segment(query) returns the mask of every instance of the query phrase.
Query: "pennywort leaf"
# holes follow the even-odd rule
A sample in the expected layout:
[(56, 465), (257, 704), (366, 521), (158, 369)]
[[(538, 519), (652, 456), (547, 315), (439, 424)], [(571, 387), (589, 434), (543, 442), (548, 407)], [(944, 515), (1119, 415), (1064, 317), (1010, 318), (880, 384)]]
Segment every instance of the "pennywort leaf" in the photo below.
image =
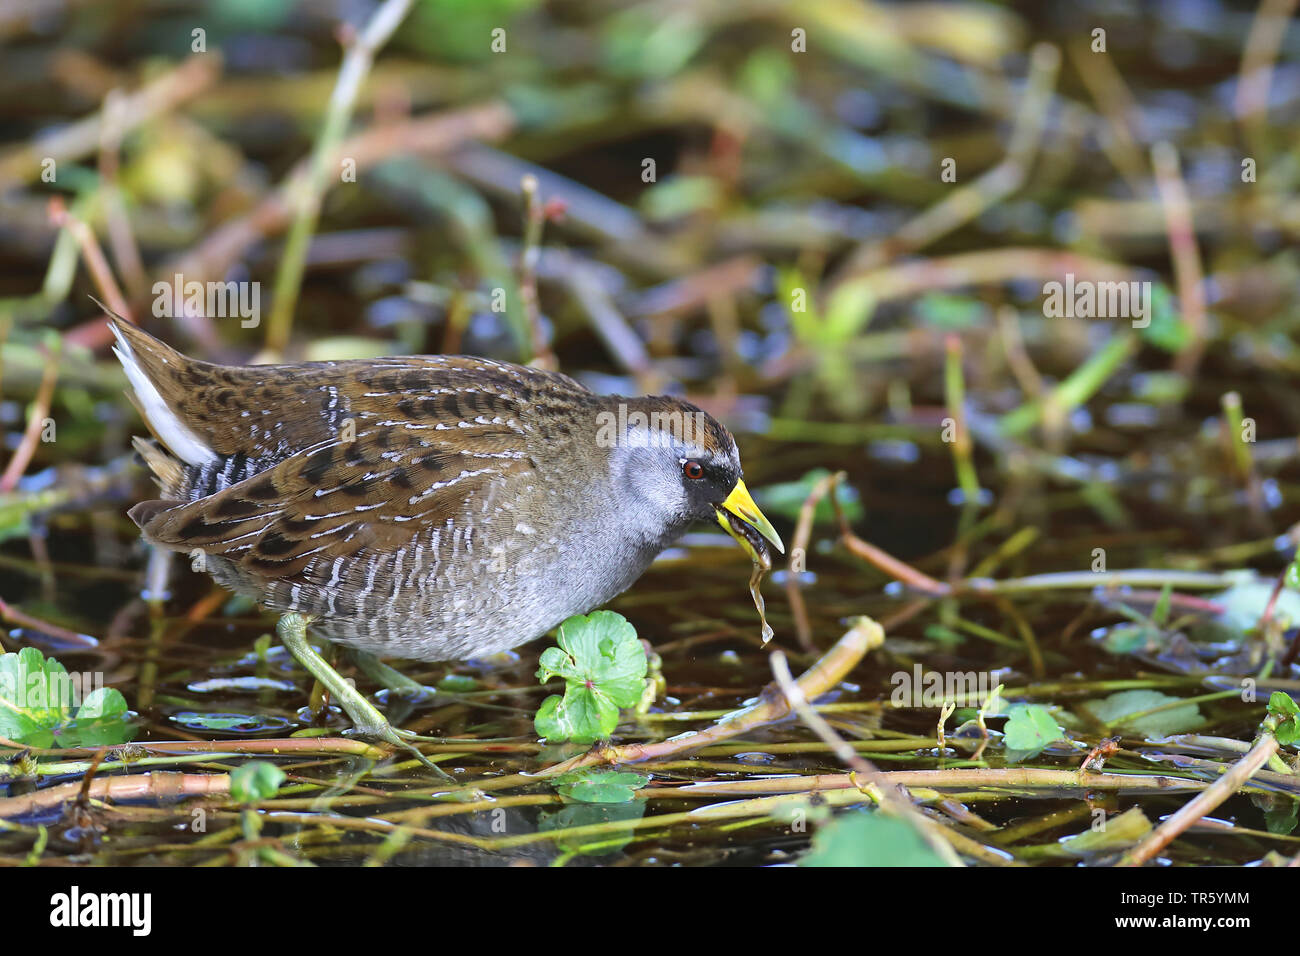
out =
[(1273, 733), (1280, 744), (1287, 745), (1293, 744), (1300, 740), (1300, 707), (1286, 692), (1276, 691), (1271, 694), (1267, 710), (1269, 717), (1273, 719)]
[(1009, 716), (1004, 729), (1003, 741), (1012, 762), (1031, 758), (1056, 741), (1065, 739), (1065, 733), (1045, 706), (1040, 705), (1019, 703), (1011, 705), (1008, 711)]
[(948, 865), (922, 838), (913, 827), (901, 819), (873, 811), (848, 813), (817, 830), (812, 842), (812, 851), (799, 860), (799, 865), (810, 867), (850, 867), (873, 866), (906, 867), (940, 867)]
[(649, 781), (649, 775), (632, 772), (605, 770), (583, 769), (554, 778), (552, 782), (563, 797), (577, 802), (603, 804), (608, 803), (622, 803), (634, 799), (637, 791)]
[(1108, 728), (1147, 738), (1160, 738), (1197, 729), (1205, 724), (1195, 703), (1180, 703), (1178, 698), (1147, 689), (1116, 692), (1103, 699), (1086, 702), (1079, 708)]
[(231, 773), (230, 791), (232, 798), (239, 803), (256, 803), (273, 798), (286, 778), (286, 774), (277, 766), (266, 761), (251, 761), (242, 765)]
[(55, 658), (45, 658), (37, 649), (28, 647), (18, 652), (0, 655), (0, 736), (34, 747), (112, 746), (130, 741), (134, 733), (125, 699), (117, 689), (100, 687), (87, 689), (89, 675), (70, 674)]
[(559, 676), (565, 681), (564, 694), (549, 696), (537, 711), (534, 723), (537, 733), (551, 741), (569, 741), (588, 743), (610, 736), (617, 726), (620, 709), (634, 706), (640, 698), (648, 665), (645, 652), (631, 624), (615, 612), (597, 611), (590, 614), (571, 617), (560, 626), (556, 647), (549, 648), (541, 655), (537, 677), (542, 683)]

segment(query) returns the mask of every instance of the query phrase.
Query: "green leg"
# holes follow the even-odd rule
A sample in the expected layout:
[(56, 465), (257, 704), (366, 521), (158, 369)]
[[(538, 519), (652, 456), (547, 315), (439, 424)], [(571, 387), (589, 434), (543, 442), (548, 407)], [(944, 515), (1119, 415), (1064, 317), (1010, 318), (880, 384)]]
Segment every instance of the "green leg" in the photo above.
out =
[[(368, 652), (352, 649), (349, 652), (357, 666), (371, 679), (397, 694), (407, 696), (412, 703), (432, 701), (443, 703), (469, 703), (466, 699), (455, 693), (441, 691), (413, 680)], [(465, 738), (426, 736), (400, 730), (396, 732), (408, 742), (424, 742), (440, 744), (506, 742), (515, 738), (487, 738), (483, 737)]]
[(350, 652), (356, 663), (367, 676), (380, 683), (389, 690), (409, 697), (414, 701), (430, 699), (436, 694), (432, 689), (421, 684), (385, 663), (375, 655), (369, 652), (354, 649)]
[(311, 617), (294, 612), (282, 615), (277, 624), (277, 635), (295, 659), (325, 687), (348, 715), (354, 726), (354, 732), (360, 735), (374, 737), (409, 751), (423, 763), (443, 777), (451, 778), (414, 748), (360, 692), (340, 676), (311, 645), (307, 638), (306, 631)]

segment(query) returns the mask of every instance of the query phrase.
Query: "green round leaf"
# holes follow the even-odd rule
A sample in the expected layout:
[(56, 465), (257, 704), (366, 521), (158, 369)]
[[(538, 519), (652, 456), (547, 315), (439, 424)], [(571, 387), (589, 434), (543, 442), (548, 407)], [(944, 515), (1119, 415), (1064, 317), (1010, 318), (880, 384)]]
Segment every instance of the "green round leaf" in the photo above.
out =
[(800, 866), (817, 867), (852, 867), (875, 866), (910, 867), (937, 867), (948, 865), (922, 838), (912, 826), (900, 819), (872, 811), (847, 814), (820, 828), (812, 840), (812, 851), (799, 861)]
[(1014, 704), (1008, 709), (1009, 717), (1005, 726), (1003, 742), (1008, 751), (1017, 751), (1021, 760), (1034, 755), (1050, 744), (1066, 738), (1064, 732), (1046, 708), (1035, 704)]
[(557, 675), (566, 681), (563, 697), (553, 695), (542, 702), (534, 721), (536, 733), (550, 741), (590, 742), (608, 737), (617, 726), (620, 708), (633, 707), (640, 700), (648, 665), (646, 655), (633, 627), (621, 615), (607, 611), (598, 611), (588, 615), (571, 617), (561, 625), (557, 639), (558, 647), (549, 648), (541, 655), (537, 677), (544, 682)]
[(117, 745), (130, 740), (134, 733), (125, 699), (117, 689), (99, 687), (82, 697), (89, 675), (70, 675), (62, 664), (54, 658), (45, 658), (38, 650), (28, 647), (18, 652), (0, 655), (0, 736), (36, 748)]
[(240, 803), (256, 803), (273, 798), (286, 778), (285, 773), (274, 764), (264, 761), (252, 761), (242, 765), (231, 774), (230, 792), (233, 799)]

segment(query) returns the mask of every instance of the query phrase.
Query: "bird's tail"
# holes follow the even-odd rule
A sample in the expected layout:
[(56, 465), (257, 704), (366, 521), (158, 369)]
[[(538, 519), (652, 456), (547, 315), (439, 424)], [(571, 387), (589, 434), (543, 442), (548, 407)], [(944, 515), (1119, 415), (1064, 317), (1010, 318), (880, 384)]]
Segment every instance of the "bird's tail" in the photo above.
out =
[(161, 482), (170, 482), (174, 471), (181, 467), (174, 459), (197, 467), (214, 462), (217, 456), (208, 443), (186, 423), (181, 409), (187, 389), (182, 379), (183, 371), (193, 363), (182, 354), (100, 304), (109, 317), (109, 325), (116, 340), (113, 350), (123, 367), (132, 388), (130, 396), (155, 437), (174, 458), (170, 458), (160, 449), (151, 446), (147, 453), (139, 439), (135, 445)]

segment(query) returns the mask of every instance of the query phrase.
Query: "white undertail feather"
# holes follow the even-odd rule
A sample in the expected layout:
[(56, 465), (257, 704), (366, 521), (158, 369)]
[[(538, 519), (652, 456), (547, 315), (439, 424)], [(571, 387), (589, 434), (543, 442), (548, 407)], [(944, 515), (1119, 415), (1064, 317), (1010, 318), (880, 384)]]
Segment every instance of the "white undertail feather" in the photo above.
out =
[(121, 363), (138, 400), (139, 407), (156, 435), (169, 451), (190, 465), (199, 466), (216, 461), (218, 456), (172, 411), (140, 365), (129, 343), (116, 326), (110, 323), (117, 341), (113, 351)]

